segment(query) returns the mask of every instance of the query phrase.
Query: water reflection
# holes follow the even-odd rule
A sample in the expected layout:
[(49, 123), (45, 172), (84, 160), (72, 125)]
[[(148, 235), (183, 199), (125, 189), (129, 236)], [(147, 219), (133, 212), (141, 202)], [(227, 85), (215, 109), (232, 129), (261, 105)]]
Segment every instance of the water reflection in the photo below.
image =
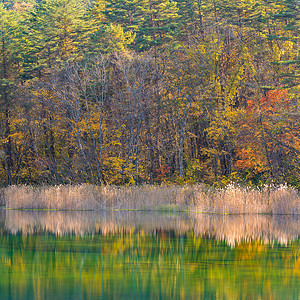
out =
[(240, 215), (232, 216), (193, 214), (180, 214), (176, 215), (138, 212), (90, 212), (10, 211), (0, 211), (0, 299), (10, 300), (61, 299), (293, 299), (300, 299), (300, 259), (299, 218), (295, 217), (255, 215)]
[(136, 233), (141, 232), (145, 234), (156, 234), (162, 232), (178, 236), (190, 232), (196, 237), (202, 237), (211, 238), (221, 241), (226, 241), (227, 245), (234, 246), (244, 241), (260, 241), (266, 243), (278, 242), (282, 245), (299, 238), (300, 234), (300, 216), (260, 215), (237, 215), (181, 214), (162, 214), (151, 212), (84, 212), (44, 211), (22, 211), (4, 210), (0, 212), (0, 224), (12, 234), (16, 234), (21, 233), (26, 235), (41, 232), (46, 232), (60, 236), (67, 235), (91, 235), (99, 233), (103, 235), (121, 233)]

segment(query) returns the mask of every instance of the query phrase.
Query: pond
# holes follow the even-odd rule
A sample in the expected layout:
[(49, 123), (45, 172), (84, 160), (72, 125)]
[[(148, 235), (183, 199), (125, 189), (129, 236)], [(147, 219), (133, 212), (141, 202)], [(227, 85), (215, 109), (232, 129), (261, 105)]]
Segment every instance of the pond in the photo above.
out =
[(300, 299), (300, 216), (241, 215), (177, 214), (142, 212), (90, 212), (26, 211), (0, 210), (0, 299), (188, 299)]

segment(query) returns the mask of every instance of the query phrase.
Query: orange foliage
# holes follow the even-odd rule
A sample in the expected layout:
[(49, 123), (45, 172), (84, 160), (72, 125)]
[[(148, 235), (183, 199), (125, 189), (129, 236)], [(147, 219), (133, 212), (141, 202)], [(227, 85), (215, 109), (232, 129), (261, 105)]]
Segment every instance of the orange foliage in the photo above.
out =
[(166, 165), (162, 165), (162, 166), (154, 171), (157, 173), (157, 177), (153, 179), (156, 181), (160, 183), (165, 183), (167, 180), (167, 175), (169, 172), (171, 168)]
[(287, 90), (269, 90), (266, 94), (266, 96), (259, 99), (258, 103), (252, 100), (248, 100), (247, 103), (246, 111), (249, 113), (253, 112), (259, 109), (260, 109), (262, 113), (267, 113), (265, 114), (274, 113), (277, 109), (284, 108), (288, 108), (288, 102), (289, 99)]
[(242, 148), (237, 149), (237, 155), (240, 159), (237, 160), (234, 165), (239, 170), (251, 170), (252, 174), (257, 174), (263, 171), (265, 163), (264, 159), (259, 151), (256, 150), (250, 147), (244, 149)]
[(261, 142), (264, 141), (267, 145), (267, 150), (271, 153), (277, 148), (277, 144), (266, 132), (272, 133), (276, 131), (276, 138), (287, 140), (288, 133), (284, 129), (286, 126), (285, 120), (281, 122), (275, 121), (276, 126), (274, 128), (274, 123), (273, 118), (277, 119), (282, 112), (288, 110), (289, 102), (289, 98), (287, 90), (269, 90), (264, 97), (261, 98), (257, 101), (250, 99), (247, 102), (245, 123), (240, 125), (244, 132), (242, 143), (236, 152), (238, 159), (235, 163), (235, 167), (239, 170), (244, 170), (251, 171), (252, 174), (257, 174), (264, 171), (267, 165), (265, 154), (265, 150), (261, 146)]

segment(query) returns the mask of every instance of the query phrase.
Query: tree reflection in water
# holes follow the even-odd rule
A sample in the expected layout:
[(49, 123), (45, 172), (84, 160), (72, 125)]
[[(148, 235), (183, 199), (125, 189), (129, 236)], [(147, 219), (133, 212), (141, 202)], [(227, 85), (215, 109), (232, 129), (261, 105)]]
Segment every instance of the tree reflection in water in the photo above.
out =
[(300, 299), (300, 265), (299, 218), (295, 216), (243, 215), (163, 214), (138, 212), (54, 212), (10, 211), (0, 211), (0, 281), (1, 299), (168, 299)]

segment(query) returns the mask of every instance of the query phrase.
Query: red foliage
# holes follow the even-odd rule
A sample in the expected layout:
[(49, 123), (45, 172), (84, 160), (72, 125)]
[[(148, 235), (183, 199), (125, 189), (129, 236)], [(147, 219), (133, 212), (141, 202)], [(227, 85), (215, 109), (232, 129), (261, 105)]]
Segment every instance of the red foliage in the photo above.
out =
[(246, 109), (247, 113), (253, 112), (260, 108), (262, 113), (273, 113), (277, 109), (283, 106), (286, 107), (288, 103), (289, 98), (288, 96), (288, 92), (285, 90), (269, 90), (266, 94), (266, 96), (261, 98), (257, 103), (253, 100), (248, 100), (247, 103)]
[(162, 165), (161, 167), (155, 170), (156, 174), (157, 174), (156, 178), (154, 178), (155, 181), (161, 183), (166, 182), (168, 177), (169, 176), (167, 176), (171, 168), (166, 165)]
[(261, 145), (262, 141), (266, 144), (269, 152), (271, 153), (276, 150), (276, 143), (267, 134), (262, 132), (273, 132), (276, 127), (277, 133), (276, 131), (277, 138), (287, 138), (287, 133), (280, 128), (285, 127), (285, 123), (276, 121), (280, 116), (283, 111), (287, 111), (289, 107), (289, 98), (287, 90), (277, 89), (275, 90), (269, 90), (264, 97), (262, 97), (258, 100), (248, 99), (246, 109), (247, 114), (243, 124), (240, 125), (243, 131), (241, 143), (239, 149), (237, 149), (237, 159), (235, 162), (235, 167), (239, 170), (247, 170), (254, 174), (262, 172), (267, 165), (265, 153)]

